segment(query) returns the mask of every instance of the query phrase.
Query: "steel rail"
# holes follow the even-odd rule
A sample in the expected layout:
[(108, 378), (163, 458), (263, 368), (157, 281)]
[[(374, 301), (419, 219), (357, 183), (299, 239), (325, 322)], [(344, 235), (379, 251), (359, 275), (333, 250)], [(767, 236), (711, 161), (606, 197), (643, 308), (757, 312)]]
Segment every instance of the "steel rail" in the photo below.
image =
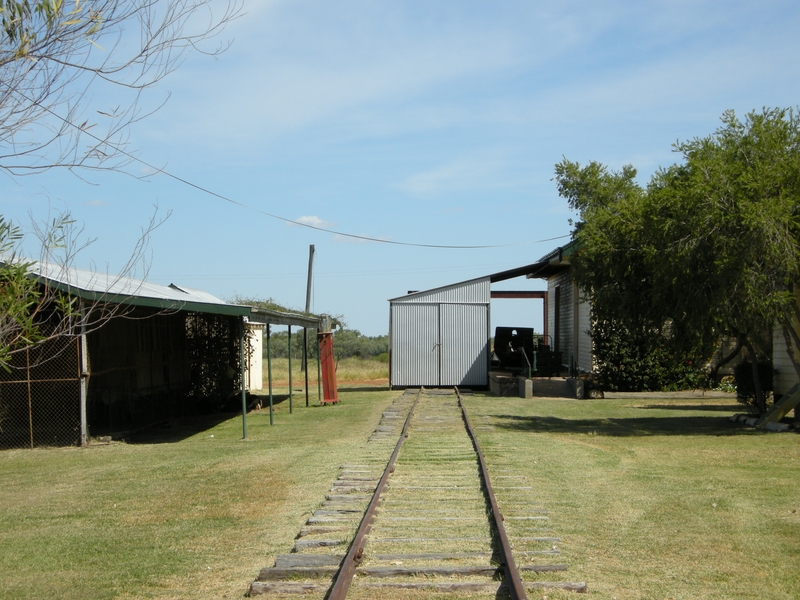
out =
[(334, 583), (326, 596), (326, 600), (345, 600), (356, 570), (363, 559), (364, 547), (364, 540), (371, 528), (376, 509), (389, 477), (394, 471), (394, 466), (401, 447), (408, 436), (408, 430), (413, 413), (424, 389), (421, 387), (406, 419), (398, 441), (364, 515), (348, 552), (342, 562)]
[(478, 458), (481, 474), (489, 501), (491, 505), (492, 518), (500, 541), (501, 551), (501, 564), (504, 570), (504, 579), (507, 583), (512, 600), (527, 600), (525, 589), (514, 560), (509, 540), (503, 524), (503, 517), (500, 511), (490, 480), (487, 466), (476, 436), (470, 422), (458, 388), (456, 386), (455, 390), (465, 425)]

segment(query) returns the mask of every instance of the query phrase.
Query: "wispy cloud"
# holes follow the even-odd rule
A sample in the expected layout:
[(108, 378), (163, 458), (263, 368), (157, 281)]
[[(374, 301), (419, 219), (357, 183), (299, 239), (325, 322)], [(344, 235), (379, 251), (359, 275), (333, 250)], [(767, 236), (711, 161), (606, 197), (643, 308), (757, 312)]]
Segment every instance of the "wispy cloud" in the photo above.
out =
[(396, 187), (413, 195), (424, 196), (452, 192), (499, 187), (504, 184), (502, 174), (504, 160), (495, 156), (471, 156), (458, 159), (431, 169), (410, 175)]
[(295, 222), (288, 222), (287, 225), (292, 227), (302, 225), (307, 225), (313, 227), (325, 229), (329, 229), (335, 226), (335, 223), (323, 220), (316, 216), (301, 216), (293, 220)]

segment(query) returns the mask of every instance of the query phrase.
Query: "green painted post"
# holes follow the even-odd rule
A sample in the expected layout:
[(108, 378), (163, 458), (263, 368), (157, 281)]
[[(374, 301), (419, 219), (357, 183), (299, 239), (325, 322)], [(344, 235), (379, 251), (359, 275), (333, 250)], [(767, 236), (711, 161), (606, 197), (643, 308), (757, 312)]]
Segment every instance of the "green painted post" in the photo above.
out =
[(290, 324), (288, 327), (288, 354), (289, 376), (289, 400), (290, 414), (293, 414), (293, 395), (292, 372), (292, 354), (291, 337), (292, 329)]
[(274, 425), (273, 414), (273, 397), (272, 374), (271, 356), (270, 335), (270, 324), (267, 324), (266, 328), (267, 338), (267, 347), (268, 369), (269, 395), (269, 405), (270, 425)]
[(247, 432), (246, 413), (247, 409), (246, 404), (246, 392), (244, 383), (245, 381), (245, 362), (244, 339), (245, 326), (244, 323), (244, 317), (241, 317), (240, 324), (240, 364), (242, 391), (242, 417), (243, 439), (247, 439)]
[(305, 367), (304, 369), (305, 383), (305, 404), (307, 408), (309, 405), (309, 391), (308, 370), (307, 351), (308, 347), (307, 340), (307, 329), (305, 326), (303, 329), (303, 355), (304, 359), (303, 363)]

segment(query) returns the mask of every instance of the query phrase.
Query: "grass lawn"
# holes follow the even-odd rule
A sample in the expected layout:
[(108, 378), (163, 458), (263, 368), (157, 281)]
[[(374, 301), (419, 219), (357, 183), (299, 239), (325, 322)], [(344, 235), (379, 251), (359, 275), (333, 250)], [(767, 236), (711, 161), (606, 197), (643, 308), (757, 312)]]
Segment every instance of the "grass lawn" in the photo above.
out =
[[(495, 426), (478, 430), (490, 467), (512, 469), (526, 476), (535, 490), (534, 495), (549, 511), (554, 531), (564, 539), (560, 547), (571, 570), (562, 579), (587, 581), (593, 597), (623, 599), (800, 598), (800, 437), (795, 434), (759, 433), (724, 419), (740, 409), (732, 398), (673, 398), (646, 396), (599, 400), (530, 400), (477, 397), (466, 399), (476, 422)], [(550, 599), (569, 595), (548, 592)]]
[[(288, 401), (276, 405), (274, 427), (270, 427), (267, 410), (248, 416), (248, 441), (241, 440), (241, 418), (205, 422), (203, 429), (179, 424), (137, 439), (86, 448), (0, 451), (0, 596), (11, 599), (50, 598), (78, 599), (113, 598), (240, 598), (261, 567), (271, 565), (275, 554), (290, 551), (296, 533), (336, 478), (340, 464), (357, 461), (384, 408), (399, 392), (351, 387), (340, 393), (341, 405), (305, 408), (297, 397), (293, 416), (288, 414)], [(563, 579), (588, 581), (591, 596), (611, 599), (800, 598), (800, 437), (794, 434), (761, 434), (724, 419), (738, 408), (731, 399), (639, 397), (588, 401), (475, 397), (465, 399), (493, 469), (510, 469), (529, 478), (537, 501), (549, 509), (552, 529), (563, 538), (561, 558), (571, 567)], [(547, 592), (548, 598), (579, 597), (569, 593)]]
[(107, 598), (241, 598), (261, 567), (272, 565), (275, 554), (291, 550), (296, 533), (336, 479), (340, 465), (357, 459), (382, 412), (397, 391), (341, 392), (341, 405), (305, 407), (298, 399), (293, 415), (288, 415), (288, 401), (277, 405), (273, 428), (266, 410), (248, 415), (248, 440), (242, 441), (241, 416), (206, 422), (200, 431), (196, 422), (157, 431), (129, 442), (78, 448), (0, 451), (0, 598), (7, 599), (57, 598), (85, 600)]

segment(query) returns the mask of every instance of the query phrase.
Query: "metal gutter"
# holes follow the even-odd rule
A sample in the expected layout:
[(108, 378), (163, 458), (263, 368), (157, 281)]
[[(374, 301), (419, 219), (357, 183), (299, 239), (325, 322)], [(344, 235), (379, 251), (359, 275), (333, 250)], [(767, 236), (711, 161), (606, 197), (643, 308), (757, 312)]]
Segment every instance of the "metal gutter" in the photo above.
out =
[(278, 311), (257, 307), (246, 307), (249, 311), (247, 314), (248, 320), (252, 322), (276, 325), (295, 326), (314, 329), (319, 329), (320, 325), (321, 317), (314, 315), (305, 315), (297, 313), (291, 313)]

